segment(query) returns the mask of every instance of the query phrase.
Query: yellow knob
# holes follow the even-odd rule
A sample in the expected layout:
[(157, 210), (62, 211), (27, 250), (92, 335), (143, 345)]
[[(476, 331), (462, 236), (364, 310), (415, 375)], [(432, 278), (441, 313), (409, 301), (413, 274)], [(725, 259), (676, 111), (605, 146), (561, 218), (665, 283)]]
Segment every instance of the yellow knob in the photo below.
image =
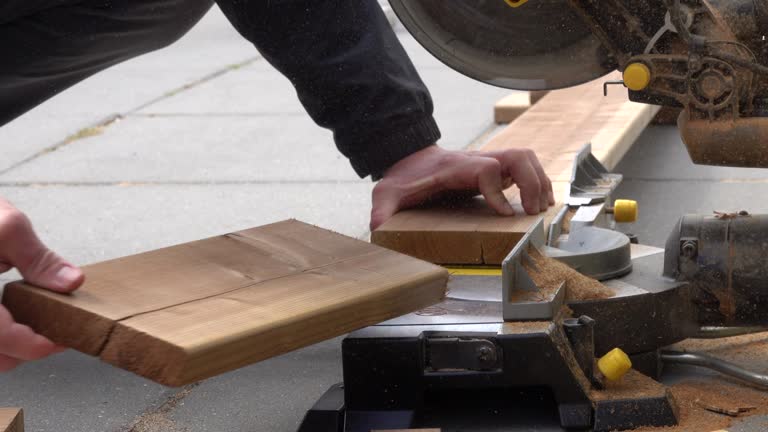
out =
[(615, 348), (604, 356), (598, 360), (598, 367), (601, 373), (610, 381), (616, 381), (622, 378), (632, 367), (631, 361), (625, 352), (618, 348)]
[(632, 63), (626, 67), (623, 73), (623, 80), (626, 87), (634, 91), (642, 91), (650, 84), (651, 78), (651, 71), (644, 63)]
[(526, 3), (529, 0), (505, 0), (506, 3), (510, 6), (515, 8), (520, 6)]
[(629, 200), (619, 199), (614, 202), (614, 220), (619, 223), (632, 223), (638, 220), (638, 203), (633, 200)]

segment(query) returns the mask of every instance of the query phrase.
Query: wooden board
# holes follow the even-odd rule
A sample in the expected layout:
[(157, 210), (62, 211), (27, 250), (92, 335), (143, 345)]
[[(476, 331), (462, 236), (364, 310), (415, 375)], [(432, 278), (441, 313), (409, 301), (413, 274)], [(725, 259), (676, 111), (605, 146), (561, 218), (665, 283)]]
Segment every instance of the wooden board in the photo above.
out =
[[(534, 222), (543, 216), (547, 224), (557, 214), (567, 193), (574, 157), (586, 143), (591, 142), (593, 154), (609, 169), (613, 169), (658, 111), (658, 107), (628, 102), (625, 93), (616, 91), (603, 98), (602, 82), (618, 77), (609, 77), (572, 88), (550, 92), (484, 146), (480, 150), (496, 150), (523, 146), (533, 149), (538, 155), (546, 172), (554, 182), (555, 195), (559, 203), (543, 215), (527, 217), (519, 205), (515, 206), (519, 215), (512, 217), (499, 217), (479, 198), (453, 208), (441, 207), (419, 208), (400, 212), (372, 233), (373, 243), (438, 264), (498, 265)], [(510, 201), (519, 203), (518, 190), (514, 188), (505, 192)]]
[(0, 432), (24, 432), (24, 427), (23, 410), (16, 408), (0, 408)]
[(499, 124), (509, 123), (513, 121), (529, 109), (532, 105), (530, 95), (528, 92), (514, 92), (498, 101), (494, 107), (494, 121)]
[(296, 221), (278, 223), (84, 267), (87, 283), (70, 297), (42, 290), (17, 282), (6, 286), (3, 302), (18, 321), (27, 324), (58, 343), (101, 358), (107, 362), (167, 385), (179, 386), (218, 374), (401, 315), (437, 302), (444, 296), (447, 274), (443, 269), (370, 244)]

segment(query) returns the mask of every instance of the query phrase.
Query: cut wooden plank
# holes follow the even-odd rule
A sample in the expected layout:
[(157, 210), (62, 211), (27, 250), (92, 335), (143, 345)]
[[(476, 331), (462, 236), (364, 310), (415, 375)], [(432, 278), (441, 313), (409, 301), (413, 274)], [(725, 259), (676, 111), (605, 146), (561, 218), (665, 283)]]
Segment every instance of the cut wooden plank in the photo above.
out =
[[(475, 198), (452, 208), (440, 207), (421, 208), (402, 212), (394, 216), (392, 220), (372, 233), (372, 243), (435, 263), (467, 265), (489, 265), (500, 264), (533, 223), (543, 216), (548, 224), (556, 215), (559, 207), (551, 207), (544, 215), (534, 216), (527, 216), (520, 205), (516, 191), (509, 190), (507, 195), (511, 202), (518, 201), (513, 206), (519, 216), (511, 217), (498, 216), (481, 198)], [(567, 183), (558, 182), (553, 184), (557, 194), (563, 194)]]
[(512, 93), (498, 101), (494, 107), (494, 116), (495, 122), (499, 124), (510, 123), (521, 115), (548, 93), (547, 91), (534, 91), (530, 92), (524, 91), (518, 91)]
[(512, 93), (498, 101), (494, 107), (494, 121), (499, 124), (509, 123), (513, 121), (521, 115), (531, 107), (530, 93), (521, 91)]
[(545, 96), (551, 91), (547, 90), (535, 90), (533, 91), (529, 91), (530, 102), (531, 106), (537, 103)]
[(107, 362), (167, 385), (178, 386), (218, 374), (416, 310), (440, 300), (444, 294), (448, 273), (443, 269), (367, 243), (295, 221), (287, 221), (149, 252), (85, 267), (86, 284), (69, 297), (15, 282), (6, 287), (3, 302), (18, 321), (27, 324), (56, 342), (96, 356)]
[(541, 216), (548, 222), (559, 212), (568, 189), (574, 158), (585, 144), (591, 142), (593, 154), (609, 169), (613, 169), (658, 111), (659, 107), (629, 102), (621, 92), (614, 92), (606, 97), (602, 97), (602, 82), (616, 77), (606, 78), (572, 88), (550, 92), (484, 146), (480, 150), (499, 150), (515, 147), (528, 147), (536, 152), (546, 172), (553, 181), (558, 204), (543, 215), (535, 216), (525, 215), (519, 205), (519, 197), (516, 189), (506, 191), (508, 198), (517, 205), (518, 215), (513, 217), (498, 217), (480, 198), (463, 205), (450, 208), (435, 206), (404, 211), (396, 215), (371, 234), (373, 243), (439, 264), (479, 264), (498, 265), (517, 242)]
[(0, 432), (24, 432), (24, 426), (23, 411), (18, 408), (0, 408)]

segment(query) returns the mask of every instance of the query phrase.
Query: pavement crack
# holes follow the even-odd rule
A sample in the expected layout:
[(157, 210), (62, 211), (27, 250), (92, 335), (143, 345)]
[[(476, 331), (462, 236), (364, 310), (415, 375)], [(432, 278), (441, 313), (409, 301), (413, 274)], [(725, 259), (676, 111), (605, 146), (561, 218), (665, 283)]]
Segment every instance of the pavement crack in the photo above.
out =
[(120, 120), (126, 116), (134, 114), (154, 104), (219, 77), (225, 74), (249, 65), (264, 58), (258, 55), (237, 63), (231, 64), (193, 81), (165, 93), (124, 113), (114, 114), (99, 122), (94, 125), (83, 128), (62, 140), (4, 169), (0, 170), (0, 176), (5, 174), (23, 165), (49, 153), (53, 152), (71, 143), (81, 139), (98, 135), (103, 133), (104, 129)]
[(211, 73), (167, 92), (162, 95), (142, 104), (135, 108), (127, 112), (127, 114), (135, 114), (152, 105), (175, 96), (188, 90), (215, 79), (228, 73), (237, 70), (264, 58), (260, 56), (255, 56), (238, 63), (232, 64)]
[(120, 121), (124, 117), (119, 114), (114, 114), (93, 125), (83, 128), (76, 132), (68, 136), (63, 140), (52, 145), (0, 171), (0, 176), (5, 174), (15, 169), (40, 157), (56, 151), (68, 145), (85, 138), (101, 135), (106, 128)]

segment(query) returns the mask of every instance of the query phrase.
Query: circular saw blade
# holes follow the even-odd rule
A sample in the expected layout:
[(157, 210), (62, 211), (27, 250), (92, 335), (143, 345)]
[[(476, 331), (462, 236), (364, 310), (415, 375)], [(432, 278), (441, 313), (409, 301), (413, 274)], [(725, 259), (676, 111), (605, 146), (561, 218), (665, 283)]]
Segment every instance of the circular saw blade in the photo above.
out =
[(566, 0), (532, 0), (518, 8), (512, 8), (503, 0), (476, 0), (456, 1), (434, 0), (390, 0), (393, 9), (405, 26), (420, 44), (446, 65), (471, 78), (496, 86), (521, 90), (546, 90), (573, 86), (601, 77), (617, 67), (600, 43)]

